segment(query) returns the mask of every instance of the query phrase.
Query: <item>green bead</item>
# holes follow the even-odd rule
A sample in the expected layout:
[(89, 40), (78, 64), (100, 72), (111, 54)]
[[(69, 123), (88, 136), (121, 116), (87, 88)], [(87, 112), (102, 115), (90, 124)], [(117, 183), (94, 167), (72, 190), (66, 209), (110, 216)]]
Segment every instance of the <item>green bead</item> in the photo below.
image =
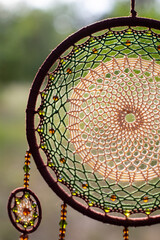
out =
[(79, 50), (77, 46), (75, 46), (74, 49), (75, 52), (78, 52)]
[(18, 224), (21, 220), (21, 218), (17, 218), (16, 221)]
[(23, 226), (25, 228), (29, 227), (28, 226), (28, 223), (26, 221)]
[(29, 198), (30, 196), (30, 195), (27, 191), (24, 196), (26, 197), (24, 198)]
[(91, 201), (89, 201), (88, 204), (89, 206), (93, 206), (94, 203)]
[(32, 220), (29, 222), (30, 226), (34, 226), (34, 221)]
[(94, 37), (90, 37), (89, 41), (91, 42), (95, 42), (95, 41)]
[(33, 217), (36, 218), (38, 217), (38, 214), (37, 213), (33, 213)]
[(64, 220), (62, 220), (59, 222), (59, 226), (62, 228), (66, 228), (67, 224), (68, 223)]
[(32, 208), (38, 207), (37, 206), (37, 204), (35, 202), (32, 204)]
[(41, 144), (41, 148), (44, 149), (48, 146), (45, 144)]
[(44, 98), (48, 95), (44, 92), (41, 93), (43, 94), (41, 94), (43, 98)]
[(43, 110), (39, 110), (39, 115), (42, 116), (45, 114)]
[(59, 176), (58, 181), (60, 182), (64, 181), (63, 180), (62, 176)]
[(54, 165), (52, 162), (48, 162), (48, 165), (49, 167), (53, 167)]
[(17, 208), (18, 207), (14, 207), (13, 209), (12, 207), (12, 211), (16, 213), (18, 211)]
[(21, 202), (22, 201), (18, 198), (15, 199), (15, 200), (17, 204), (20, 204)]
[(54, 78), (52, 74), (50, 74), (49, 78), (50, 80), (54, 80)]
[(43, 127), (39, 126), (37, 130), (37, 131), (42, 133), (43, 131)]
[(110, 212), (110, 208), (106, 207), (105, 206), (104, 210), (106, 213)]
[(74, 188), (72, 191), (72, 195), (75, 196), (77, 195), (77, 192)]
[(30, 170), (30, 166), (28, 165), (24, 165), (23, 169), (25, 173), (28, 173)]
[(150, 209), (146, 209), (145, 212), (148, 216), (149, 215), (151, 214), (151, 210)]

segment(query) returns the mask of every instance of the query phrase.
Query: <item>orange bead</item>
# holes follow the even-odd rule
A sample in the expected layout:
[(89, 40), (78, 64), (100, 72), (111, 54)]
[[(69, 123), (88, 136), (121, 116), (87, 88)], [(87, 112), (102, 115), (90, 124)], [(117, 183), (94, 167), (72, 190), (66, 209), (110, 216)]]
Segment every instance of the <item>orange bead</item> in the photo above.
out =
[(98, 53), (97, 49), (95, 48), (93, 49), (92, 50), (93, 53)]
[(61, 232), (59, 233), (64, 233), (65, 235), (66, 231), (66, 230), (62, 228), (61, 227), (59, 231)]
[(30, 161), (28, 160), (26, 160), (25, 163), (25, 165), (30, 165)]
[(60, 161), (61, 163), (65, 163), (67, 161), (63, 158), (61, 158)]
[(59, 233), (59, 237), (64, 238), (65, 236), (64, 232), (63, 234), (62, 232), (60, 235)]
[(24, 178), (29, 178), (30, 176), (30, 174), (28, 173), (24, 175), (26, 177)]
[(160, 52), (160, 45), (158, 45), (157, 48)]
[(54, 134), (55, 132), (55, 130), (53, 129), (49, 129), (50, 134)]
[(62, 209), (66, 209), (67, 208), (67, 204), (62, 204), (61, 207)]
[(30, 214), (30, 210), (28, 208), (24, 208), (23, 210), (23, 214), (24, 216), (28, 216)]
[(130, 40), (127, 40), (126, 43), (127, 46), (130, 46), (131, 44)]
[(111, 198), (112, 201), (115, 201), (116, 200), (116, 196), (114, 195), (112, 195)]
[(85, 181), (82, 185), (83, 190), (84, 189), (87, 189), (88, 187), (88, 185)]
[(25, 160), (30, 160), (31, 157), (29, 155), (25, 155)]
[(143, 200), (145, 203), (148, 202), (148, 197), (146, 195), (144, 198), (143, 196)]
[(67, 213), (67, 212), (64, 208), (62, 211), (61, 209), (61, 214), (64, 215), (68, 214)]
[(63, 215), (61, 215), (61, 220), (66, 220), (67, 217)]
[(72, 71), (69, 67), (67, 70), (68, 75), (69, 74), (73, 73), (72, 72)]
[(29, 179), (26, 179), (25, 177), (24, 182), (25, 183), (29, 183)]
[(53, 99), (54, 101), (58, 101), (58, 96), (54, 96)]
[(28, 240), (28, 235), (24, 235), (24, 234), (20, 236), (20, 240)]
[(31, 152), (30, 151), (26, 151), (26, 155), (31, 156)]
[(29, 183), (24, 183), (24, 188), (28, 188), (29, 187)]

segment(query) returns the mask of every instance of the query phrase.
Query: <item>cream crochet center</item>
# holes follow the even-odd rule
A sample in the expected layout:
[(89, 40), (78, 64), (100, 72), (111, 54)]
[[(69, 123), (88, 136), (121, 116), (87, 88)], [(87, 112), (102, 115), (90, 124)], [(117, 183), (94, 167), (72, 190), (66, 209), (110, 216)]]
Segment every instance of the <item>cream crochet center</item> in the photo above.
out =
[(101, 62), (99, 66), (94, 69), (90, 69), (88, 74), (74, 87), (70, 99), (71, 107), (69, 113), (69, 124), (68, 128), (70, 132), (70, 140), (73, 144), (76, 152), (81, 158), (83, 164), (86, 163), (96, 172), (100, 173), (103, 177), (113, 179), (117, 182), (122, 181), (127, 181), (131, 182), (143, 180), (147, 181), (160, 175), (159, 157), (160, 153), (160, 74), (160, 66), (153, 61), (149, 61), (141, 58), (128, 58), (127, 56), (123, 58), (114, 58), (108, 62)]

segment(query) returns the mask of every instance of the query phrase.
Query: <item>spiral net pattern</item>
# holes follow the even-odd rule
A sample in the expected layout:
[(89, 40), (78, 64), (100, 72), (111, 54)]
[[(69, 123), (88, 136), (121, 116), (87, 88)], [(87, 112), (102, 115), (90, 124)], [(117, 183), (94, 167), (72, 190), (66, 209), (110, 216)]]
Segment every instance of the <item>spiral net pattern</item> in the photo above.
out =
[(158, 154), (160, 145), (159, 136), (159, 90), (155, 79), (160, 72), (160, 66), (152, 61), (143, 60), (140, 58), (129, 58), (126, 57), (117, 59), (113, 58), (110, 62), (102, 63), (94, 70), (90, 70), (86, 77), (82, 79), (78, 85), (74, 88), (73, 93), (70, 99), (71, 105), (69, 124), (68, 128), (71, 132), (71, 141), (74, 145), (76, 150), (80, 155), (83, 163), (87, 163), (92, 167), (94, 172), (98, 171), (105, 179), (109, 177), (117, 182), (122, 181), (127, 181), (131, 182), (141, 180), (149, 181), (148, 179), (159, 177), (159, 169)]
[(46, 77), (47, 83), (41, 93), (41, 103), (36, 107), (40, 120), (36, 130), (39, 134), (40, 140), (39, 148), (44, 151), (47, 158), (46, 164), (53, 170), (58, 182), (67, 187), (72, 196), (82, 200), (90, 207), (95, 207), (105, 212), (105, 214), (120, 213), (125, 217), (135, 213), (143, 213), (149, 215), (159, 209), (160, 201), (159, 159), (160, 145), (159, 111), (160, 105), (160, 60), (159, 56), (160, 46), (160, 33), (153, 29), (125, 27), (107, 30), (91, 36), (78, 42), (61, 56), (52, 67)]

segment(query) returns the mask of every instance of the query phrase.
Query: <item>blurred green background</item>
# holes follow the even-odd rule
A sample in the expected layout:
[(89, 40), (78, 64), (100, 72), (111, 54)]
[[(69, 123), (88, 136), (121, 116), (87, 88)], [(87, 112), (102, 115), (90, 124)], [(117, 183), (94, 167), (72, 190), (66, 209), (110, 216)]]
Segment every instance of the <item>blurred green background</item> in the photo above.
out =
[[(14, 229), (9, 220), (7, 214), (7, 200), (9, 195), (12, 190), (23, 185), (23, 175), (24, 155), (27, 148), (27, 143), (25, 135), (25, 110), (30, 87), (37, 71), (40, 66), (52, 49), (69, 35), (82, 27), (95, 21), (110, 17), (123, 16), (128, 16), (130, 9), (130, 0), (51, 0), (48, 4), (42, 4), (43, 1), (33, 1), (27, 4), (26, 1), (1, 0), (0, 3), (0, 191), (0, 240), (9, 240), (18, 239), (20, 234)], [(30, 188), (37, 194), (41, 202), (43, 213), (42, 223), (39, 228), (35, 233), (31, 234), (30, 239), (38, 240), (47, 239), (58, 239), (61, 201), (49, 188), (40, 175), (32, 160), (31, 169)], [(68, 213), (67, 220), (68, 224), (67, 229), (66, 240), (72, 239), (77, 240), (116, 240), (123, 239), (122, 234), (122, 227), (118, 227), (100, 223), (85, 216), (68, 207)], [(160, 0), (137, 0), (136, 10), (139, 16), (160, 19), (159, 8), (160, 10)], [(160, 235), (160, 226), (156, 225), (151, 227), (135, 228), (130, 229), (130, 240), (158, 240)]]

